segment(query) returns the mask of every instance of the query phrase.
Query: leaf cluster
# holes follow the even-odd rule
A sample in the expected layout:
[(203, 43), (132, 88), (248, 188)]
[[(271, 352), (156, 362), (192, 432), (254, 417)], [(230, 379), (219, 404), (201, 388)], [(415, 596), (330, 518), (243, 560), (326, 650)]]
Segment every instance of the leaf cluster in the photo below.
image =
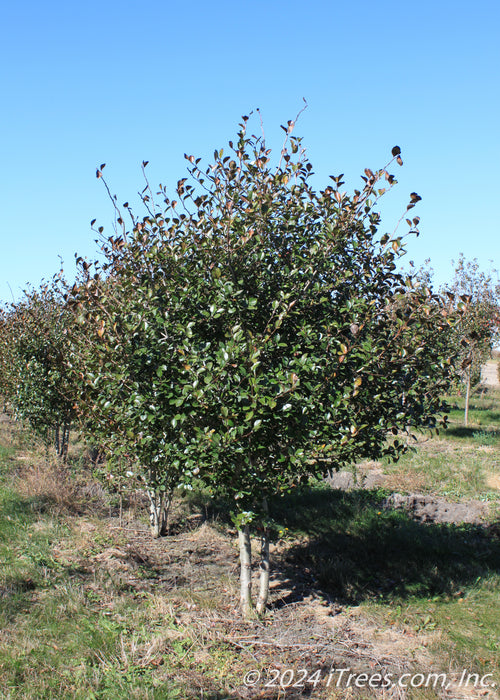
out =
[[(397, 182), (388, 167), (364, 171), (362, 188), (349, 195), (343, 189), (342, 175), (332, 176), (330, 184), (319, 192), (311, 185), (312, 167), (290, 121), (284, 128), (285, 140), (276, 165), (263, 137), (248, 135), (244, 116), (235, 142), (229, 142), (229, 152), (215, 151), (212, 164), (202, 170), (199, 159), (186, 155), (189, 176), (177, 182), (175, 199), (168, 196), (165, 186), (154, 196), (147, 180), (141, 196), (147, 213), (139, 220), (125, 202), (131, 227), (112, 196), (121, 230), (107, 238), (99, 227), (104, 263), (79, 260), (80, 278), (67, 295), (67, 307), (74, 316), (73, 351), (82, 417), (88, 431), (140, 471), (143, 479), (158, 488), (189, 487), (199, 478), (235, 500), (239, 512), (252, 512), (263, 498), (288, 491), (309, 477), (360, 459), (389, 453), (396, 459), (407, 447), (397, 436), (405, 427), (434, 427), (449, 374), (449, 359), (441, 346), (428, 342), (437, 329), (452, 321), (444, 300), (399, 275), (396, 264), (405, 251), (405, 236), (381, 234), (377, 200)], [(417, 233), (418, 217), (407, 220), (411, 233)], [(412, 192), (407, 212), (421, 199)], [(393, 159), (402, 165), (399, 147), (393, 148)]]
[(46, 437), (48, 432), (57, 432), (60, 427), (69, 427), (75, 418), (75, 387), (67, 367), (69, 355), (69, 337), (68, 333), (71, 317), (58, 290), (59, 276), (50, 283), (45, 284), (38, 290), (30, 289), (25, 291), (22, 300), (3, 309), (0, 318), (0, 390), (18, 418), (26, 420), (39, 435)]
[(482, 365), (490, 358), (493, 347), (500, 341), (500, 281), (496, 270), (485, 272), (480, 269), (477, 259), (468, 262), (461, 253), (456, 265), (454, 279), (445, 291), (449, 297), (453, 298), (461, 313), (459, 318), (453, 329), (453, 341), (458, 350), (456, 354), (456, 372), (460, 381), (465, 381), (470, 373), (473, 385), (479, 383)]

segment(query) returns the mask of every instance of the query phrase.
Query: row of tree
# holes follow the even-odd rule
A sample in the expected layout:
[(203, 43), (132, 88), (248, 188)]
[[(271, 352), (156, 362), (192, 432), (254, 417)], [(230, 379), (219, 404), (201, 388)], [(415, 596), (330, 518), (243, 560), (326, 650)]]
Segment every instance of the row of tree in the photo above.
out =
[[(311, 184), (312, 169), (299, 138), (293, 135), (294, 122), (288, 122), (278, 164), (273, 164), (264, 138), (248, 135), (244, 116), (235, 143), (229, 142), (228, 155), (216, 150), (213, 163), (202, 171), (199, 160), (187, 155), (189, 177), (179, 180), (173, 200), (162, 186), (154, 197), (147, 180), (142, 196), (146, 214), (138, 218), (126, 202), (121, 211), (113, 197), (119, 230), (107, 239), (100, 227), (100, 258), (90, 262), (78, 258), (78, 278), (71, 286), (60, 275), (39, 291), (27, 291), (22, 301), (4, 309), (0, 318), (0, 391), (19, 417), (28, 420), (39, 433), (54, 435), (59, 455), (66, 453), (70, 425), (77, 423), (83, 436), (107, 452), (107, 466), (117, 481), (125, 477), (143, 485), (149, 496), (152, 535), (166, 534), (169, 504), (175, 489), (193, 489), (201, 483), (231, 502), (240, 543), (242, 609), (247, 615), (251, 608), (251, 531), (257, 529), (261, 536), (260, 577), (257, 612), (264, 613), (269, 589), (269, 539), (272, 501), (311, 478), (364, 458), (397, 457), (408, 448), (400, 433), (419, 428), (434, 428), (445, 409), (442, 399), (456, 375), (457, 361), (466, 370), (470, 355), (458, 358), (457, 332), (469, 346), (477, 341), (463, 319), (475, 303), (474, 297), (435, 294), (421, 277), (402, 276), (396, 264), (405, 251), (404, 236), (381, 234), (377, 200), (397, 182), (389, 170), (394, 161), (402, 165), (399, 147), (393, 149), (391, 162), (379, 171), (365, 170), (363, 188), (348, 196), (340, 174), (319, 192)], [(492, 339), (492, 326), (473, 326), (485, 348)], [(406, 219), (410, 233), (417, 233), (418, 217)], [(420, 198), (412, 192), (407, 217)]]

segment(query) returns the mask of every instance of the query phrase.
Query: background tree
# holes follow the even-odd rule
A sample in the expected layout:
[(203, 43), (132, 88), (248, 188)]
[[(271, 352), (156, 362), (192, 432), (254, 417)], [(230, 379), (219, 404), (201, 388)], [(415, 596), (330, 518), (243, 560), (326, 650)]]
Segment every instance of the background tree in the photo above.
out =
[[(402, 236), (378, 235), (380, 215), (373, 209), (378, 198), (397, 182), (387, 169), (364, 171), (364, 187), (349, 197), (342, 189), (342, 176), (331, 177), (333, 184), (318, 192), (311, 186), (312, 167), (289, 121), (278, 164), (272, 166), (265, 139), (247, 135), (245, 116), (235, 143), (229, 142), (230, 156), (216, 150), (213, 163), (203, 172), (193, 156), (187, 156), (190, 177), (177, 182), (177, 199), (172, 201), (161, 186), (162, 208), (158, 209), (147, 183), (142, 197), (148, 213), (140, 221), (131, 213), (133, 228), (128, 232), (120, 212), (117, 221), (124, 229), (102, 246), (106, 262), (93, 278), (86, 263), (82, 279), (69, 297), (80, 321), (81, 347), (91, 348), (85, 360), (86, 417), (116, 450), (120, 446), (143, 470), (143, 477), (154, 494), (201, 477), (217, 492), (231, 500), (240, 543), (242, 608), (247, 615), (252, 605), (250, 531), (255, 526), (261, 534), (261, 580), (256, 612), (265, 611), (269, 578), (269, 503), (309, 478), (365, 457), (398, 456), (407, 448), (397, 433), (408, 426), (433, 427), (443, 406), (440, 397), (448, 379), (449, 360), (428, 343), (429, 326), (448, 325), (448, 313), (440, 299), (397, 274), (396, 261), (405, 252)], [(393, 148), (393, 159), (402, 164), (399, 147)], [(407, 211), (421, 198), (413, 192)], [(406, 220), (414, 233), (418, 219)]]
[(37, 433), (49, 442), (53, 441), (58, 457), (66, 458), (71, 425), (74, 420), (76, 396), (66, 365), (69, 351), (68, 326), (70, 319), (58, 290), (58, 278), (36, 290), (26, 290), (21, 301), (4, 309), (1, 320), (0, 371), (2, 390), (17, 417), (28, 422)]
[(167, 533), (169, 507), (174, 489), (179, 485), (189, 489), (199, 470), (187, 458), (179, 408), (183, 402), (186, 360), (183, 355), (183, 344), (190, 328), (189, 290), (177, 288), (182, 281), (178, 273), (184, 254), (184, 244), (169, 235), (163, 228), (167, 225), (166, 219), (152, 217), (150, 225), (135, 220), (132, 214), (133, 231), (103, 239), (101, 251), (106, 261), (92, 265), (79, 258), (80, 278), (67, 293), (67, 304), (75, 320), (72, 335), (72, 376), (79, 389), (79, 415), (83, 434), (106, 451), (108, 476), (116, 483), (126, 480), (144, 487), (150, 502), (150, 520), (152, 536), (158, 537)]
[(3, 410), (7, 410), (8, 400), (13, 391), (13, 375), (11, 371), (10, 348), (9, 314), (6, 308), (0, 308), (0, 397), (2, 398)]
[(482, 365), (490, 358), (493, 347), (500, 340), (500, 282), (496, 269), (485, 272), (480, 269), (477, 259), (468, 262), (462, 253), (456, 266), (454, 279), (447, 289), (448, 293), (454, 295), (456, 302), (463, 308), (459, 322), (454, 327), (453, 338), (454, 344), (459, 350), (456, 355), (456, 371), (465, 390), (465, 404), (464, 423), (467, 427), (471, 389), (480, 382)]

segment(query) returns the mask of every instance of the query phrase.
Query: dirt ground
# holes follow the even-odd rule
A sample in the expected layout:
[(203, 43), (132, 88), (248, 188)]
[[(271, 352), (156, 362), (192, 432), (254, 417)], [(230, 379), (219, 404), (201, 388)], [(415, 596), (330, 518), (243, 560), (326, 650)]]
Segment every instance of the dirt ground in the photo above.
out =
[[(386, 500), (386, 507), (403, 509), (420, 522), (449, 523), (459, 524), (464, 523), (479, 525), (483, 523), (488, 513), (488, 506), (483, 502), (471, 499), (463, 502), (451, 502), (438, 496), (416, 493), (405, 495), (394, 493)], [(342, 471), (332, 474), (327, 480), (332, 487), (347, 490), (361, 487), (367, 489), (387, 486), (389, 481), (377, 463), (370, 463), (362, 469), (356, 478), (351, 471)]]
[[(193, 519), (191, 532), (152, 541), (147, 529), (136, 522), (125, 529), (118, 529), (124, 542), (90, 557), (60, 550), (57, 554), (66, 560), (71, 559), (82, 580), (83, 588), (101, 598), (103, 608), (112, 613), (115, 605), (113, 591), (117, 585), (133, 594), (149, 593), (168, 601), (168, 611), (174, 613), (176, 626), (163, 640), (158, 641), (146, 652), (149, 666), (159, 663), (172, 636), (196, 638), (203, 641), (202, 648), (194, 660), (197, 665), (203, 664), (203, 656), (221, 645), (237, 651), (242, 683), (234, 681), (225, 690), (230, 698), (334, 698), (357, 697), (339, 686), (337, 695), (334, 686), (338, 679), (338, 669), (349, 669), (352, 674), (368, 673), (397, 678), (416, 669), (433, 670), (432, 660), (426, 648), (433, 634), (418, 634), (410, 628), (378, 628), (363, 617), (358, 609), (335, 605), (324, 599), (305, 576), (302, 587), (282, 576), (278, 570), (272, 575), (270, 612), (264, 620), (243, 621), (237, 606), (238, 552), (234, 541), (206, 523), (200, 526)], [(272, 684), (273, 674), (306, 669), (309, 676), (318, 671), (322, 682), (316, 687), (288, 688), (286, 692)], [(192, 665), (186, 664), (183, 676), (175, 680), (186, 688), (186, 697), (206, 697), (222, 688), (209, 688), (207, 678)], [(370, 690), (372, 698), (406, 698), (401, 688)], [(244, 678), (249, 669), (265, 669), (258, 684), (246, 688)], [(79, 527), (82, 537), (91, 541), (95, 525), (84, 520)], [(206, 598), (218, 596), (222, 581), (226, 600), (218, 599), (211, 609)], [(461, 696), (444, 693), (436, 697), (453, 698)]]
[[(408, 698), (403, 688), (372, 688), (367, 695), (358, 690), (337, 686), (340, 669), (348, 669), (351, 674), (378, 674), (398, 679), (405, 673), (427, 672), (443, 673), (447, 670), (439, 667), (427, 649), (440, 631), (417, 631), (409, 625), (379, 627), (356, 606), (342, 606), (326, 600), (305, 571), (303, 578), (288, 579), (277, 564), (272, 573), (270, 611), (264, 620), (245, 621), (239, 612), (237, 584), (239, 564), (236, 540), (213, 525), (191, 518), (184, 533), (153, 541), (146, 526), (134, 520), (120, 528), (116, 518), (110, 520), (112, 531), (116, 532), (120, 543), (91, 556), (85, 550), (85, 542), (92, 544), (96, 526), (85, 518), (73, 524), (79, 530), (82, 547), (71, 551), (58, 550), (55, 554), (66, 562), (71, 561), (84, 589), (100, 599), (103, 610), (113, 614), (117, 586), (129, 595), (151, 595), (165, 604), (165, 612), (174, 616), (175, 627), (144, 651), (146, 666), (159, 665), (173, 638), (189, 638), (199, 640), (194, 658), (179, 670), (176, 681), (186, 689), (186, 698), (209, 697), (226, 698), (231, 700), (297, 698)], [(202, 671), (204, 659), (222, 647), (238, 653), (231, 666), (231, 681), (213, 686)], [(316, 671), (321, 681), (318, 685), (281, 689), (272, 683), (274, 675), (285, 673), (289, 668), (296, 674), (303, 668), (310, 678)], [(454, 675), (450, 673), (450, 687), (424, 697), (451, 700), (481, 697), (493, 700), (499, 696), (469, 689), (464, 695), (454, 683)], [(250, 669), (261, 669), (259, 683), (250, 686), (243, 680)], [(272, 557), (277, 563), (282, 553), (279, 546), (273, 546)]]

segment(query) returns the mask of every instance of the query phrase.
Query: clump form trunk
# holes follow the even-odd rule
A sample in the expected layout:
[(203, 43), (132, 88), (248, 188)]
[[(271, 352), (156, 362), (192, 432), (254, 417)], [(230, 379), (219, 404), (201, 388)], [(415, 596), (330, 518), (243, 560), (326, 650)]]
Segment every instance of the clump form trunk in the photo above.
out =
[(67, 461), (70, 430), (71, 427), (69, 423), (64, 423), (61, 425), (57, 423), (55, 430), (55, 446), (57, 457), (61, 459), (65, 464)]
[(167, 534), (168, 530), (168, 516), (171, 500), (171, 494), (167, 494), (162, 491), (157, 491), (149, 488), (147, 491), (150, 503), (150, 527), (152, 538), (158, 538)]
[[(249, 525), (245, 525), (243, 528), (238, 530), (240, 555), (240, 605), (244, 617), (249, 618), (253, 609), (252, 592), (252, 558), (250, 532)], [(260, 566), (259, 591), (256, 606), (256, 612), (259, 617), (265, 614), (269, 593), (270, 558), (269, 555), (269, 530), (265, 523), (262, 530), (261, 539)], [(267, 515), (267, 504), (264, 499), (264, 511)]]

